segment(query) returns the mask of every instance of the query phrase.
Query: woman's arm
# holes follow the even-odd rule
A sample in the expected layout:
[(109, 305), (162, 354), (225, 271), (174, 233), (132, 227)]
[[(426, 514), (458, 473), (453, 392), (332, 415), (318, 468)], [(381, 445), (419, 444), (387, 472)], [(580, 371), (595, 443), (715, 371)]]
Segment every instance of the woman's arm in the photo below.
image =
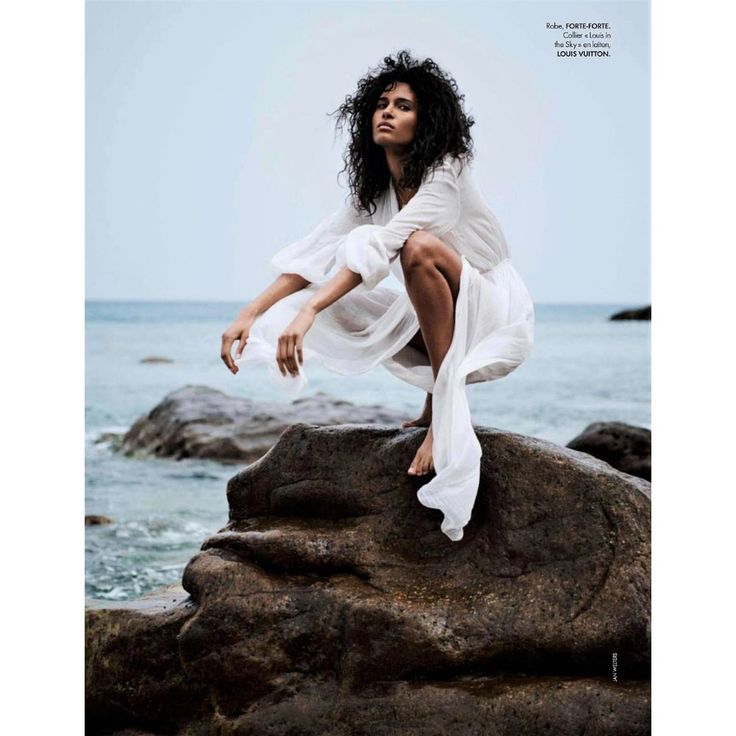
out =
[(271, 260), (271, 266), (281, 274), (267, 289), (248, 305), (242, 309), (235, 320), (222, 335), (221, 358), (232, 373), (238, 373), (238, 367), (230, 354), (235, 340), (239, 341), (236, 358), (241, 356), (252, 326), (256, 318), (284, 297), (302, 289), (311, 283), (322, 283), (334, 266), (336, 250), (343, 237), (356, 227), (372, 220), (370, 216), (355, 209), (351, 202), (347, 202), (326, 218), (304, 238), (280, 250)]
[(324, 284), (305, 305), (279, 338), (276, 360), (283, 376), (287, 371), (294, 377), (303, 361), (302, 349), (303, 337), (310, 328), (317, 313), (334, 302), (362, 282), (368, 290), (373, 288), (389, 273), (389, 263), (396, 257), (411, 233), (424, 228), (439, 236), (451, 230), (458, 221), (460, 209), (460, 197), (458, 177), (458, 160), (448, 155), (439, 167), (428, 175), (408, 204), (384, 226), (368, 224), (354, 227), (344, 239), (336, 256), (336, 262), (341, 267), (336, 276)]
[(372, 217), (366, 213), (357, 210), (350, 200), (326, 218), (308, 235), (277, 252), (271, 260), (271, 266), (278, 273), (287, 273), (298, 274), (312, 283), (325, 283), (335, 264), (336, 251), (343, 238), (355, 228), (372, 221)]
[(318, 289), (315, 293), (305, 304), (294, 319), (287, 327), (279, 338), (276, 359), (280, 371), (285, 377), (287, 370), (293, 377), (299, 373), (299, 365), (303, 365), (303, 337), (312, 325), (317, 314), (353, 289), (362, 282), (362, 277), (346, 267), (342, 267), (335, 276)]
[(247, 342), (251, 327), (257, 318), (281, 299), (306, 287), (310, 282), (297, 274), (280, 274), (269, 287), (247, 305), (241, 309), (234, 321), (223, 333), (221, 347), (221, 357), (230, 371), (235, 375), (238, 371), (238, 367), (235, 363), (231, 354), (232, 347), (235, 341), (239, 341), (236, 357), (240, 357)]

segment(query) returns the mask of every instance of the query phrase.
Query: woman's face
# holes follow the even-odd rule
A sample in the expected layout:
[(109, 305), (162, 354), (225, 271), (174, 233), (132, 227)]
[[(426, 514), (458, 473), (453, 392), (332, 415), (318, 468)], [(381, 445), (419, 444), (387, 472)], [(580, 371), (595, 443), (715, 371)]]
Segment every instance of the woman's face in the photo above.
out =
[(387, 88), (382, 94), (377, 103), (373, 116), (373, 139), (376, 144), (382, 147), (401, 151), (410, 147), (415, 135), (417, 124), (417, 103), (415, 94), (407, 83), (399, 82), (391, 89)]

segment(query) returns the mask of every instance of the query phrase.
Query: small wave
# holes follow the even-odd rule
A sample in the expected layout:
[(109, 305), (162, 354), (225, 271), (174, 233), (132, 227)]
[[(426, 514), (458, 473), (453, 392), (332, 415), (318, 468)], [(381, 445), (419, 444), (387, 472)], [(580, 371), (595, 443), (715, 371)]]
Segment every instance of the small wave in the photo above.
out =
[(119, 523), (109, 529), (109, 535), (116, 539), (143, 543), (152, 542), (169, 544), (182, 543), (190, 543), (194, 540), (198, 540), (211, 533), (211, 529), (201, 523), (189, 520), (178, 524), (162, 518), (153, 518), (141, 521), (133, 520)]
[(185, 473), (174, 472), (165, 474), (165, 477), (169, 479), (196, 480), (214, 480), (218, 481), (221, 480), (221, 476), (213, 474), (209, 472), (200, 470), (192, 470), (191, 472)]
[(87, 427), (85, 431), (85, 441), (95, 441), (100, 437), (107, 434), (123, 435), (123, 434), (127, 433), (130, 427), (126, 425), (114, 425), (107, 425), (92, 427)]

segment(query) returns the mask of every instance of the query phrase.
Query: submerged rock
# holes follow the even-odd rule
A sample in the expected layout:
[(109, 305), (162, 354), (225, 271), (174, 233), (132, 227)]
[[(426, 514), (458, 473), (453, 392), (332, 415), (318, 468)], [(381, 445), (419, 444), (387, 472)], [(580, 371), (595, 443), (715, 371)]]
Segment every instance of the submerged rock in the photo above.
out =
[(651, 305), (646, 306), (641, 308), (621, 311), (614, 314), (608, 319), (613, 320), (651, 320)]
[(140, 363), (147, 364), (154, 364), (171, 363), (175, 362), (172, 359), (160, 356), (148, 356), (140, 360)]
[(651, 481), (651, 430), (621, 422), (596, 422), (587, 426), (583, 432), (568, 443), (569, 448), (584, 452), (603, 460), (621, 471)]
[(123, 438), (121, 449), (126, 455), (152, 455), (177, 459), (200, 458), (243, 464), (251, 463), (265, 454), (272, 446), (286, 427), (296, 422), (305, 422), (318, 425), (329, 425), (346, 423), (373, 424), (398, 424), (404, 417), (401, 413), (378, 406), (361, 406), (320, 393), (288, 403), (264, 402), (231, 396), (206, 386), (186, 386), (168, 394), (151, 412), (137, 420)]
[[(540, 440), (491, 429), (476, 429), (483, 449), (481, 482), (473, 514), (461, 542), (451, 542), (440, 530), (441, 512), (421, 506), (415, 493), (426, 480), (405, 474), (424, 431), (383, 427), (318, 427), (298, 425), (289, 428), (264, 458), (234, 476), (227, 485), (230, 521), (186, 566), (182, 583), (190, 598), (172, 599), (169, 609), (143, 602), (99, 606), (87, 614), (88, 733), (136, 727), (183, 735), (212, 733), (341, 736), (356, 734), (411, 734), (453, 736), (487, 733), (528, 736), (579, 733), (630, 736), (649, 733), (649, 658), (650, 514), (649, 484), (586, 454)], [(613, 681), (613, 653), (617, 659), (617, 681)]]
[(85, 515), (85, 526), (104, 525), (108, 524), (113, 523), (113, 520), (109, 517), (102, 515)]

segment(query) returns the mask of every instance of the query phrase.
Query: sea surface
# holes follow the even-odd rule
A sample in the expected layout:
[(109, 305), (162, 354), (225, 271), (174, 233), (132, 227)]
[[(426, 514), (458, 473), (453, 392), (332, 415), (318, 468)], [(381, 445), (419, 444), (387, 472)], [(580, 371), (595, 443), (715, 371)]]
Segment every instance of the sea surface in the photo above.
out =
[[(286, 401), (271, 382), (265, 366), (242, 368), (234, 377), (220, 360), (220, 336), (243, 304), (191, 302), (90, 302), (86, 306), (86, 513), (112, 517), (114, 524), (86, 527), (86, 592), (89, 597), (113, 600), (133, 599), (156, 587), (179, 581), (186, 563), (199, 549), (204, 540), (227, 524), (226, 482), (239, 468), (209, 461), (126, 458), (113, 452), (109, 442), (95, 442), (103, 433), (124, 433), (136, 419), (154, 407), (168, 393), (185, 385), (206, 385), (236, 396), (266, 400)], [(536, 304), (535, 348), (525, 363), (500, 381), (467, 386), (474, 423), (530, 435), (565, 445), (591, 422), (616, 420), (650, 428), (650, 322), (631, 321), (611, 322), (607, 318), (617, 310), (642, 306), (637, 304), (555, 305)], [(312, 366), (305, 395), (321, 391), (357, 403), (380, 404), (404, 410), (408, 419), (417, 415), (425, 398), (421, 391), (398, 380), (381, 367), (358, 377), (343, 377)], [(149, 355), (170, 358), (173, 363), (145, 364), (140, 361)]]

